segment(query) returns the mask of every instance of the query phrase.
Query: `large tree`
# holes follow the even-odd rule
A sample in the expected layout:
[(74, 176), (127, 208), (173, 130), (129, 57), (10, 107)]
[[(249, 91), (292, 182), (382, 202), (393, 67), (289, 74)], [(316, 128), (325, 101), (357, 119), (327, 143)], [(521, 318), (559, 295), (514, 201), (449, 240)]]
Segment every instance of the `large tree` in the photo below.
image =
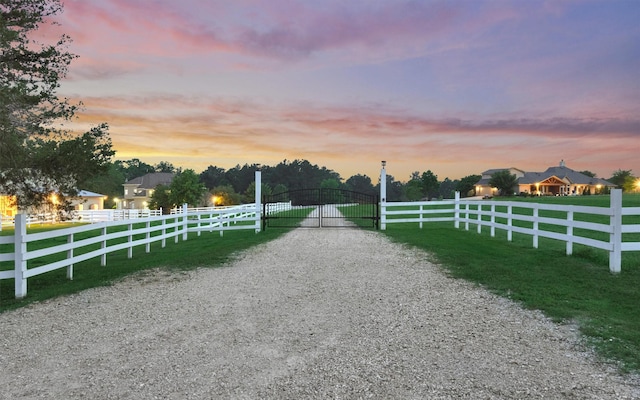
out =
[(49, 44), (35, 40), (34, 33), (44, 24), (63, 10), (61, 0), (0, 0), (0, 193), (15, 196), (19, 208), (24, 209), (47, 202), (53, 192), (60, 198), (76, 195), (79, 183), (107, 168), (113, 154), (106, 124), (102, 124), (81, 135), (72, 134), (65, 125), (75, 114), (78, 108), (67, 99), (60, 99), (55, 93), (66, 74), (69, 65), (76, 56), (67, 50), (70, 38), (64, 34)]
[(357, 174), (352, 176), (346, 180), (345, 184), (348, 189), (356, 192), (369, 194), (374, 195), (378, 194), (375, 187), (372, 183), (371, 178), (366, 175)]
[(439, 184), (437, 176), (430, 170), (428, 170), (421, 175), (421, 179), (423, 187), (423, 192), (425, 196), (429, 199), (436, 197), (438, 193)]
[(177, 174), (173, 179), (169, 187), (170, 191), (169, 197), (173, 205), (180, 206), (185, 203), (196, 207), (203, 203), (204, 198), (203, 197), (206, 192), (206, 188), (204, 184), (200, 182), (199, 177), (192, 169), (187, 169)]

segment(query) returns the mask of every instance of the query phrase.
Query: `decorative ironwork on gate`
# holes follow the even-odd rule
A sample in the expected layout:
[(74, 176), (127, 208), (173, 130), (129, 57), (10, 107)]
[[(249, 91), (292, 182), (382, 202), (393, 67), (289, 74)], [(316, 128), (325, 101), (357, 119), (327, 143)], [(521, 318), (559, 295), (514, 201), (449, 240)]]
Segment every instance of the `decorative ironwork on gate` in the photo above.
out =
[(263, 211), (262, 215), (263, 229), (270, 227), (364, 227), (379, 228), (379, 199), (378, 195), (356, 192), (344, 189), (326, 188), (318, 188), (316, 189), (302, 189), (263, 196)]

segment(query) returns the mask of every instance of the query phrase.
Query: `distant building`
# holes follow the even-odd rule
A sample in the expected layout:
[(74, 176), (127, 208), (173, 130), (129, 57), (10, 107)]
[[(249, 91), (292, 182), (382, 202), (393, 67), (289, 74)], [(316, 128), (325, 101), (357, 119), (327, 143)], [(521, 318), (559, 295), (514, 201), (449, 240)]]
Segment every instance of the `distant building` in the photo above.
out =
[(118, 208), (139, 209), (148, 209), (148, 205), (154, 191), (158, 185), (170, 185), (175, 175), (174, 173), (162, 173), (150, 173), (140, 177), (135, 178), (123, 184), (124, 188), (124, 197), (121, 203), (117, 205)]
[(71, 204), (73, 205), (75, 210), (100, 210), (104, 209), (104, 201), (107, 196), (97, 193), (84, 190), (80, 190), (78, 193), (78, 198), (72, 200)]
[(476, 184), (476, 195), (481, 196), (494, 196), (497, 189), (490, 187), (489, 182), (493, 174), (500, 171), (507, 170), (517, 178), (517, 185), (514, 189), (515, 194), (528, 194), (544, 196), (547, 195), (570, 195), (595, 194), (600, 192), (604, 187), (615, 188), (615, 184), (600, 178), (594, 178), (568, 168), (562, 159), (558, 167), (549, 167), (545, 172), (528, 172), (515, 168), (490, 169), (482, 173), (482, 178)]
[[(69, 199), (74, 210), (100, 210), (104, 209), (104, 203), (105, 195), (84, 190), (80, 190), (75, 198)], [(7, 217), (14, 217), (18, 211), (14, 196), (0, 195), (0, 215)], [(51, 194), (51, 201), (56, 202), (56, 194)], [(29, 212), (34, 211), (32, 208)]]

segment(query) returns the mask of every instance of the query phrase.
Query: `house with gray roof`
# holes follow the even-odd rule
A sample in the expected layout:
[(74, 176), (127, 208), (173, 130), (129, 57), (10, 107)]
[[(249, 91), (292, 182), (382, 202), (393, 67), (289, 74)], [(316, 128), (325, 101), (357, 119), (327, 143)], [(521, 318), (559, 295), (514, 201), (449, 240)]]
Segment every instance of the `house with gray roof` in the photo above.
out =
[(507, 170), (517, 178), (517, 185), (514, 189), (515, 194), (550, 195), (558, 196), (565, 195), (571, 195), (594, 194), (600, 193), (604, 188), (615, 188), (616, 185), (606, 180), (589, 176), (573, 170), (567, 167), (563, 159), (558, 166), (548, 168), (543, 172), (528, 172), (515, 168), (491, 169), (483, 172), (480, 180), (476, 184), (476, 195), (481, 196), (487, 196), (491, 197), (496, 194), (496, 188), (492, 188), (489, 184), (492, 175), (497, 172)]
[(148, 209), (148, 205), (153, 193), (157, 186), (162, 185), (169, 186), (171, 183), (175, 175), (174, 173), (167, 173), (160, 172), (156, 173), (150, 173), (143, 176), (132, 179), (124, 183), (124, 197), (122, 203), (118, 205), (119, 208), (138, 209)]

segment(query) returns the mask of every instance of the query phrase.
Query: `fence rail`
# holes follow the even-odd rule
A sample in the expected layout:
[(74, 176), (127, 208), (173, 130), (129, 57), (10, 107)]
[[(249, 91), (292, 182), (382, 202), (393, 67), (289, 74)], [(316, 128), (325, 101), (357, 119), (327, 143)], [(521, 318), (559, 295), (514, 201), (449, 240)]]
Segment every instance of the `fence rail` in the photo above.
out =
[(146, 254), (150, 252), (152, 243), (161, 242), (161, 246), (165, 247), (167, 239), (173, 239), (177, 243), (181, 236), (183, 241), (187, 239), (189, 231), (197, 233), (219, 231), (221, 236), (225, 230), (254, 229), (257, 233), (260, 229), (261, 209), (260, 203), (233, 207), (198, 209), (189, 209), (185, 206), (169, 215), (149, 215), (144, 218), (139, 214), (128, 214), (129, 219), (98, 222), (79, 226), (36, 233), (27, 233), (28, 216), (21, 214), (16, 215), (14, 226), (15, 230), (13, 236), (0, 236), (0, 265), (13, 264), (13, 269), (0, 270), (0, 280), (15, 279), (15, 298), (24, 298), (27, 294), (27, 280), (31, 277), (66, 267), (68, 279), (73, 279), (73, 264), (100, 257), (100, 266), (107, 266), (107, 254), (126, 249), (128, 258), (132, 258), (134, 247), (144, 246)]
[(618, 188), (611, 191), (610, 206), (604, 207), (531, 203), (507, 201), (461, 200), (457, 192), (454, 200), (419, 202), (382, 202), (381, 207), (381, 229), (386, 229), (386, 224), (401, 223), (418, 223), (421, 229), (424, 223), (433, 222), (453, 222), (456, 228), (463, 226), (467, 231), (474, 225), (478, 233), (488, 228), (491, 236), (495, 236), (497, 229), (507, 232), (507, 240), (511, 241), (514, 233), (532, 236), (532, 246), (537, 249), (540, 237), (566, 242), (566, 255), (572, 255), (574, 243), (608, 251), (610, 272), (617, 273), (621, 270), (622, 251), (640, 251), (640, 224), (636, 223), (624, 222), (625, 219), (640, 221), (640, 207), (622, 207), (622, 192)]
[[(147, 218), (154, 216), (158, 216), (162, 215), (162, 210), (136, 209), (103, 209), (101, 210), (75, 210), (71, 211), (65, 216), (64, 221), (75, 222), (92, 223)], [(27, 227), (38, 224), (45, 224), (61, 222), (60, 216), (56, 213), (39, 213), (35, 214), (30, 214), (26, 216)], [(0, 231), (3, 226), (12, 226), (15, 222), (15, 216), (4, 216), (0, 215)]]

